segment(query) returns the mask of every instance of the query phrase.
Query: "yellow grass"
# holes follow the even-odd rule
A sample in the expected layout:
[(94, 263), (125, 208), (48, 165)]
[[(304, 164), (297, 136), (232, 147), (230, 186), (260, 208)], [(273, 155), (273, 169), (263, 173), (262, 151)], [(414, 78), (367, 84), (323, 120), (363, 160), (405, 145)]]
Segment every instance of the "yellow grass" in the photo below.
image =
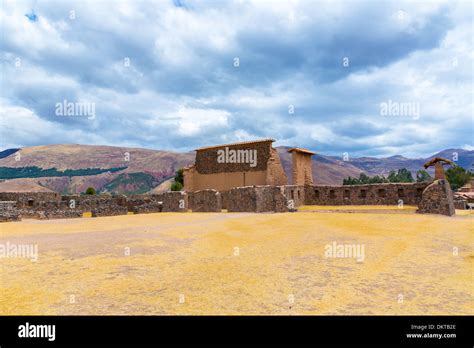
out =
[[(276, 214), (200, 213), (168, 213), (45, 221), (29, 220), (0, 224), (0, 243), (38, 244), (39, 258), (36, 263), (20, 258), (0, 258), (0, 315), (87, 314), (473, 314), (473, 215), (449, 217), (406, 213), (372, 213), (316, 212)], [(325, 246), (334, 242), (365, 245), (365, 260), (358, 263), (354, 258), (325, 258)]]
[(329, 206), (308, 205), (304, 206), (298, 208), (298, 211), (316, 211), (320, 210), (324, 211), (341, 210), (339, 211), (354, 210), (391, 210), (410, 211), (414, 211), (418, 208), (415, 206), (405, 205), (401, 206), (395, 205), (351, 205)]

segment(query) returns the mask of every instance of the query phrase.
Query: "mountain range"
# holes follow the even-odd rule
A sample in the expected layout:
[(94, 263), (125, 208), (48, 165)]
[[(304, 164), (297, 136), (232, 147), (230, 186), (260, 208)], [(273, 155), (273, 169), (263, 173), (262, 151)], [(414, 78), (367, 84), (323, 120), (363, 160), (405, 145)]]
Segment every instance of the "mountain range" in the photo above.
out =
[[(56, 191), (64, 194), (84, 192), (90, 185), (101, 192), (135, 193), (160, 192), (168, 190), (176, 170), (194, 162), (194, 152), (176, 152), (135, 148), (94, 145), (59, 144), (27, 147), (19, 149), (8, 149), (0, 152), (0, 191)], [(446, 149), (426, 158), (411, 159), (400, 156), (381, 158), (370, 157), (346, 158), (317, 154), (313, 156), (313, 179), (315, 184), (340, 185), (345, 177), (358, 177), (361, 172), (370, 176), (377, 175), (387, 175), (390, 171), (406, 168), (412, 172), (414, 177), (426, 161), (434, 157), (444, 157), (452, 160), (457, 158), (456, 163), (466, 169), (472, 170), (474, 161), (474, 151), (459, 149)], [(290, 183), (291, 181), (292, 167), (291, 154), (287, 152), (291, 147), (281, 146), (276, 148)]]

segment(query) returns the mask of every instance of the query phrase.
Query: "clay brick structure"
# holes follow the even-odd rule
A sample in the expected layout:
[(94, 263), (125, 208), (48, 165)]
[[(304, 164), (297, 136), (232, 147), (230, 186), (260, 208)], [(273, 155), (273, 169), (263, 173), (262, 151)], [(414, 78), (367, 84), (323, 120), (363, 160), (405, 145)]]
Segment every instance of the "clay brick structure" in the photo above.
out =
[(453, 165), (455, 164), (451, 161), (447, 159), (439, 157), (435, 157), (429, 161), (424, 164), (424, 168), (427, 169), (432, 166), (436, 167), (435, 168), (435, 176), (434, 180), (441, 180), (446, 179), (443, 166), (446, 165)]
[(196, 157), (195, 164), (184, 169), (184, 191), (191, 192), (208, 189), (214, 189), (220, 191), (225, 191), (235, 187), (241, 187), (253, 185), (273, 185), (275, 186), (287, 184), (287, 178), (280, 161), (277, 151), (272, 147), (273, 139), (258, 140), (213, 146), (200, 148), (196, 150)]
[(202, 191), (197, 191), (193, 193), (192, 198), (189, 199), (193, 203), (189, 203), (193, 212), (221, 212), (222, 208), (222, 202), (221, 195), (218, 191), (214, 190), (200, 190)]
[(455, 214), (455, 209), (453, 199), (453, 194), (450, 186), (447, 180), (436, 180), (432, 183), (423, 191), (422, 198), (418, 206), (417, 213), (423, 213), (440, 214), (444, 215), (451, 216)]
[(312, 164), (312, 160), (311, 158), (315, 153), (305, 149), (297, 148), (291, 148), (288, 152), (292, 154), (292, 185), (313, 185)]

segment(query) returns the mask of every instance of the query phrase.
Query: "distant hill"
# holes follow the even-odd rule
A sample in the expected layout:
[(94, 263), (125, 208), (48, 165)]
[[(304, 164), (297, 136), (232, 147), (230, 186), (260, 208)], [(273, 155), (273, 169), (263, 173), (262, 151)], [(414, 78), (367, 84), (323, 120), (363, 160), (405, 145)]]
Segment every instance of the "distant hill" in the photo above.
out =
[[(136, 148), (69, 144), (27, 147), (20, 150), (20, 161), (16, 160), (14, 154), (0, 159), (0, 167), (16, 168), (20, 173), (24, 173), (26, 167), (38, 167), (52, 173), (69, 171), (75, 175), (67, 176), (56, 176), (50, 175), (43, 177), (36, 177), (34, 181), (40, 186), (60, 193), (75, 193), (84, 192), (89, 185), (103, 192), (134, 193), (142, 193), (151, 190), (174, 175), (176, 170), (194, 161), (194, 152), (179, 153)], [(81, 175), (81, 170), (88, 173), (96, 171), (97, 175)], [(22, 179), (15, 179), (18, 186)], [(23, 179), (27, 182), (31, 183), (32, 179)], [(11, 170), (1, 172), (8, 172), (11, 176)], [(33, 172), (37, 176), (37, 169)]]
[[(62, 193), (81, 193), (91, 186), (102, 192), (134, 193), (161, 192), (168, 189), (176, 170), (194, 162), (194, 152), (183, 153), (135, 148), (104, 146), (65, 144), (28, 147), (19, 150), (11, 149), (0, 152), (7, 155), (0, 159), (0, 173), (18, 179), (0, 180), (0, 191), (54, 191)], [(426, 158), (412, 159), (401, 156), (393, 156), (385, 158), (361, 157), (344, 161), (342, 157), (328, 156), (317, 154), (313, 156), (313, 176), (315, 184), (342, 184), (343, 179), (349, 176), (356, 177), (363, 172), (369, 175), (387, 175), (392, 170), (406, 168), (415, 174), (427, 160), (435, 156), (453, 159), (453, 154), (457, 153), (458, 159), (457, 164), (471, 170), (474, 162), (474, 152), (460, 149), (446, 149)], [(282, 164), (291, 183), (292, 167), (291, 154), (287, 152), (290, 147), (281, 146), (277, 148)], [(20, 151), (20, 161), (15, 160), (16, 151)]]

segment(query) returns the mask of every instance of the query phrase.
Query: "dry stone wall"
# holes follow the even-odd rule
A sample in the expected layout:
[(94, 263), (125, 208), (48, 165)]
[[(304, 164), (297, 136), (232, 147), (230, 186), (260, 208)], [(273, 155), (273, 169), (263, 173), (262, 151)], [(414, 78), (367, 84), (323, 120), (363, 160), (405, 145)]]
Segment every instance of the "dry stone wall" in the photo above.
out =
[[(92, 216), (105, 216), (124, 215), (128, 213), (186, 212), (189, 208), (196, 212), (220, 212), (222, 208), (232, 212), (281, 212), (294, 211), (299, 205), (398, 205), (402, 204), (413, 205), (420, 204), (419, 212), (432, 212), (449, 215), (455, 210), (451, 191), (447, 182), (442, 180), (427, 187), (429, 183), (396, 183), (348, 186), (294, 185), (272, 186), (273, 185), (238, 187), (227, 191), (205, 190), (193, 192), (168, 192), (159, 194), (123, 196), (99, 195), (72, 195), (62, 196), (56, 193), (0, 193), (0, 199), (15, 203), (0, 205), (0, 221), (13, 221), (22, 217), (44, 219), (81, 217), (84, 212), (92, 212)], [(455, 202), (460, 206), (462, 202)]]
[(228, 206), (227, 208), (229, 212), (283, 212), (288, 211), (287, 205), (287, 201), (282, 191), (282, 187), (272, 186), (251, 186), (247, 187), (242, 187), (231, 189), (228, 195)]
[(190, 206), (193, 212), (221, 212), (222, 206), (222, 202), (221, 195), (218, 191), (210, 189), (211, 190), (203, 190), (194, 192), (190, 198)]
[(0, 201), (0, 222), (20, 221), (22, 217), (20, 212), (17, 208), (16, 205), (16, 201)]
[(424, 213), (439, 214), (444, 215), (451, 216), (455, 214), (455, 209), (453, 199), (453, 194), (450, 186), (447, 180), (442, 179), (440, 180), (436, 180), (426, 188), (423, 192), (422, 198), (419, 204), (419, 209), (416, 211), (419, 213)]
[(407, 205), (417, 205), (421, 200), (423, 190), (427, 187), (429, 183), (387, 183), (383, 184), (357, 185), (333, 186), (323, 186), (317, 185), (305, 186), (305, 205), (398, 205), (401, 203)]

